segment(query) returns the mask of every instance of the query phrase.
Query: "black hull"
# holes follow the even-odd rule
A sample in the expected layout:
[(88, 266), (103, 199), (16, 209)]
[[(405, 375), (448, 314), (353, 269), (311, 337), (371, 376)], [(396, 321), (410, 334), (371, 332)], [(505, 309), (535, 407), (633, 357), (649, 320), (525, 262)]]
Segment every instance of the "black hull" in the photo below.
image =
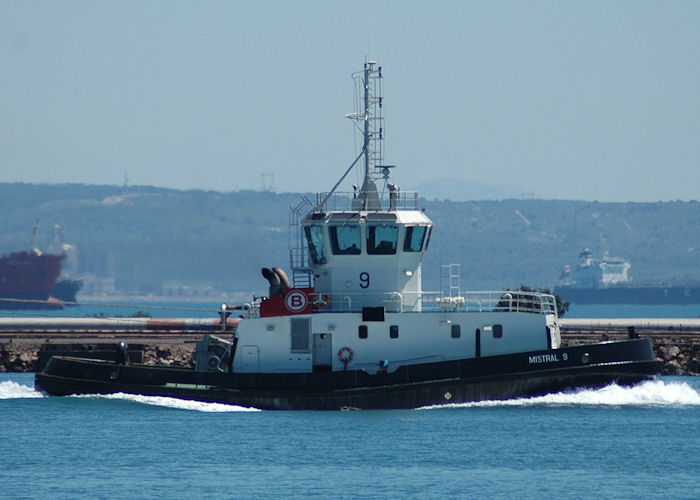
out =
[(52, 296), (66, 303), (73, 303), (77, 302), (77, 293), (83, 288), (83, 282), (79, 280), (63, 279), (55, 284), (52, 294)]
[(660, 363), (654, 360), (650, 339), (637, 339), (619, 342), (610, 342), (543, 351), (405, 366), (392, 373), (379, 373), (372, 375), (362, 371), (320, 372), (301, 374), (255, 374), (208, 372), (177, 368), (137, 365), (118, 365), (112, 362), (58, 356), (51, 359), (43, 371), (37, 374), (35, 384), (38, 389), (52, 395), (128, 393), (232, 404), (263, 409), (301, 409), (314, 410), (415, 408), (429, 405), (534, 396), (580, 387), (601, 387), (613, 382), (629, 385), (651, 378), (660, 371)]

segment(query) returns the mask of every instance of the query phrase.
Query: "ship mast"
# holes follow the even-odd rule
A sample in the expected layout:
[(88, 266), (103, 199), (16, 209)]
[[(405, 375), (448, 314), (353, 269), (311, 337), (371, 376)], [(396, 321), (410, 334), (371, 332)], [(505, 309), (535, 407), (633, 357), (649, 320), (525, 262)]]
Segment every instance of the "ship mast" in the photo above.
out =
[(369, 150), (370, 152), (370, 112), (369, 108), (370, 96), (369, 79), (373, 63), (369, 62), (364, 65), (363, 91), (364, 99), (364, 109), (363, 120), (364, 124), (363, 139), (363, 149), (365, 160), (365, 175), (363, 185), (363, 190), (369, 179), (370, 157)]
[(363, 71), (353, 74), (353, 78), (357, 81), (362, 102), (362, 109), (345, 116), (353, 120), (362, 133), (362, 153), (364, 157), (364, 178), (354, 208), (364, 210), (376, 210), (381, 209), (376, 186), (373, 179), (373, 169), (382, 171), (385, 181), (388, 177), (388, 170), (381, 166), (383, 155), (383, 124), (382, 69), (375, 61), (369, 61), (364, 64)]
[[(356, 196), (353, 205), (353, 210), (381, 210), (381, 202), (373, 179), (381, 177), (387, 182), (390, 174), (391, 165), (382, 165), (383, 155), (383, 126), (382, 67), (377, 65), (376, 61), (369, 61), (364, 64), (364, 70), (351, 75), (356, 83), (357, 96), (355, 102), (355, 111), (344, 116), (353, 120), (362, 134), (362, 145), (361, 152), (330, 191), (326, 193), (322, 200), (317, 203), (313, 211), (321, 211), (326, 203), (361, 158), (364, 157), (364, 163), (365, 167), (363, 184)], [(390, 190), (399, 189), (395, 186), (389, 185)]]
[(37, 242), (37, 233), (39, 226), (38, 220), (34, 225), (32, 231), (32, 239), (33, 253), (38, 256), (42, 255), (42, 252), (38, 249)]

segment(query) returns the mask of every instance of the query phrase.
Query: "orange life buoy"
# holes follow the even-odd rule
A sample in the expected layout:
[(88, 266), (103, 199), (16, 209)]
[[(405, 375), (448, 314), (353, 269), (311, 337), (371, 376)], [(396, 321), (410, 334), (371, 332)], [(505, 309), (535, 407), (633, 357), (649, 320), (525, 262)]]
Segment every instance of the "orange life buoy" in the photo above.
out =
[(348, 347), (342, 347), (338, 352), (337, 354), (338, 358), (342, 363), (346, 364), (353, 360), (354, 356), (354, 353), (352, 349)]

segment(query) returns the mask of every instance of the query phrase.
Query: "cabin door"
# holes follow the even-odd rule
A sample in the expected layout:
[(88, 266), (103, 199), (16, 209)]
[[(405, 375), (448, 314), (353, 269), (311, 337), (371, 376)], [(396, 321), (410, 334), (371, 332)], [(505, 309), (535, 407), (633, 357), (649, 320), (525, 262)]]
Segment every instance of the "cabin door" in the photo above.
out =
[(253, 373), (258, 372), (259, 368), (259, 350), (257, 346), (251, 345), (245, 345), (240, 348), (240, 372), (246, 372)]
[(330, 370), (332, 363), (332, 347), (331, 334), (327, 333), (313, 333), (313, 365), (314, 369), (326, 369)]

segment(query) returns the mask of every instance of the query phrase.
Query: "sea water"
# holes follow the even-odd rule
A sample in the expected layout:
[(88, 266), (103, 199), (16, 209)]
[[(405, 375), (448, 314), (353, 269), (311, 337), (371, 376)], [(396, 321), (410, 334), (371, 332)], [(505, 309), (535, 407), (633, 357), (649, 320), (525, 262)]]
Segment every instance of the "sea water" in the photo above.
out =
[[(162, 398), (126, 395), (65, 397), (48, 397), (34, 390), (34, 374), (0, 374), (0, 498), (308, 498), (402, 498), (406, 497), (451, 498), (515, 497), (520, 498), (700, 498), (700, 377), (664, 377), (629, 388), (611, 386), (597, 390), (581, 390), (527, 399), (492, 401), (408, 410), (336, 412), (279, 412)], [(157, 317), (214, 317), (218, 304), (158, 303), (128, 307), (94, 303), (46, 315), (85, 316), (126, 316), (142, 311)], [(572, 306), (569, 317), (698, 317), (700, 306)]]
[(597, 390), (580, 390), (534, 398), (449, 405), (409, 410), (328, 412), (304, 411), (262, 411), (234, 406), (130, 395), (50, 397), (33, 390), (34, 374), (0, 374), (0, 498), (397, 498), (481, 498), (504, 497), (531, 498), (698, 498), (700, 491), (700, 377), (663, 377), (629, 388), (611, 386)]

